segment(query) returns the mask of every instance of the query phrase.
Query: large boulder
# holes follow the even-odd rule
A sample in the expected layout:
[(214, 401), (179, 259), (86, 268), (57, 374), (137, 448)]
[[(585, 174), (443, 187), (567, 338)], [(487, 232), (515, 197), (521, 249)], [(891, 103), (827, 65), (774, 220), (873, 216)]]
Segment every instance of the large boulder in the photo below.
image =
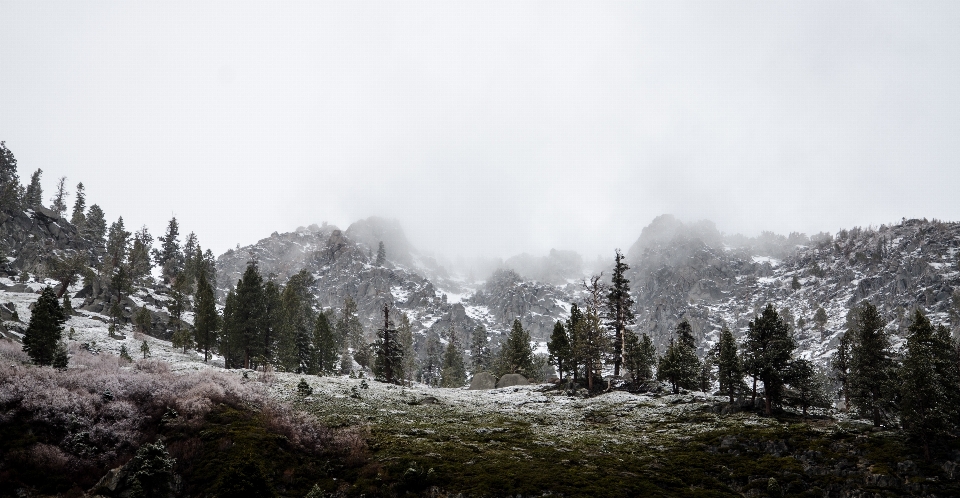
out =
[(476, 374), (471, 381), (469, 388), (471, 390), (488, 390), (497, 387), (497, 378), (488, 372), (481, 372)]
[(496, 385), (496, 388), (501, 388), (514, 386), (521, 385), (529, 385), (528, 379), (523, 376), (519, 374), (506, 374), (500, 378)]

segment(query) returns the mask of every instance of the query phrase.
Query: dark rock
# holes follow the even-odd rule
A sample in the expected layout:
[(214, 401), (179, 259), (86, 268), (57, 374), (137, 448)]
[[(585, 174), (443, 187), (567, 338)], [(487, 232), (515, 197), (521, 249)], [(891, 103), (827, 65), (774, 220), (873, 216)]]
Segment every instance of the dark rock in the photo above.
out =
[(471, 390), (487, 390), (497, 387), (497, 378), (488, 372), (480, 372), (473, 376), (469, 388)]
[(523, 385), (529, 385), (530, 383), (527, 378), (519, 374), (506, 374), (498, 380), (496, 384), (496, 388), (500, 388), (516, 386)]

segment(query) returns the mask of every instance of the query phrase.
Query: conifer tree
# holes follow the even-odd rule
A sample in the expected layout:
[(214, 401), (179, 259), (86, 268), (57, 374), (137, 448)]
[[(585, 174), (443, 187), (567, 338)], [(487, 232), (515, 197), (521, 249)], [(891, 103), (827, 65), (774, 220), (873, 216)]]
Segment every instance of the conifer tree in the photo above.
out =
[(829, 407), (829, 400), (826, 390), (826, 377), (811, 361), (803, 359), (795, 359), (789, 363), (785, 379), (789, 387), (785, 392), (786, 401), (789, 405), (801, 407), (803, 416), (807, 416), (808, 407)]
[(147, 359), (151, 354), (150, 352), (150, 348), (146, 340), (143, 340), (141, 346), (140, 345), (140, 350), (143, 356), (143, 359)]
[(624, 360), (625, 346), (624, 332), (628, 326), (634, 323), (634, 315), (632, 310), (634, 302), (629, 293), (629, 280), (624, 276), (629, 267), (624, 261), (624, 257), (618, 248), (615, 253), (615, 264), (611, 280), (611, 284), (607, 298), (607, 314), (608, 320), (607, 325), (614, 330), (613, 350), (614, 376), (620, 376), (620, 368)]
[(506, 374), (519, 373), (528, 376), (532, 374), (533, 366), (533, 351), (530, 343), (531, 339), (528, 331), (524, 329), (518, 317), (514, 322), (511, 331), (501, 348), (498, 359), (499, 371), (496, 375), (500, 376)]
[(167, 304), (170, 316), (169, 323), (173, 328), (172, 343), (173, 347), (177, 347), (182, 348), (184, 353), (189, 349), (194, 348), (193, 334), (183, 321), (183, 314), (187, 311), (188, 299), (186, 284), (182, 279), (175, 279), (171, 288), (170, 299)]
[(416, 370), (417, 360), (412, 331), (412, 326), (406, 313), (401, 313), (397, 329), (399, 342), (403, 353), (402, 370), (403, 378), (408, 384), (412, 381)]
[(558, 320), (554, 325), (553, 332), (547, 346), (549, 354), (549, 364), (555, 365), (561, 382), (563, 382), (564, 374), (569, 367), (568, 360), (571, 353), (570, 342), (562, 322)]
[(133, 235), (133, 244), (129, 251), (128, 266), (130, 269), (130, 277), (132, 281), (140, 283), (144, 282), (151, 276), (152, 264), (150, 256), (150, 250), (153, 243), (153, 239), (146, 226), (142, 226), (142, 228)]
[(738, 352), (737, 344), (730, 330), (725, 327), (721, 330), (721, 336), (718, 345), (718, 360), (717, 362), (720, 391), (729, 397), (730, 403), (734, 403), (734, 397), (741, 388), (743, 383), (743, 371)]
[(656, 365), (657, 360), (656, 349), (650, 337), (645, 332), (640, 336), (638, 348), (639, 364), (638, 376), (640, 380), (645, 381), (649, 380), (653, 378), (653, 369)]
[(205, 274), (201, 273), (198, 282), (195, 300), (195, 313), (194, 324), (197, 350), (204, 353), (204, 362), (208, 362), (211, 356), (211, 351), (215, 349), (218, 341), (219, 317), (216, 307), (215, 298), (212, 287), (208, 281)]
[(65, 293), (63, 296), (63, 304), (62, 306), (65, 316), (69, 316), (73, 314), (73, 310), (71, 302), (69, 295)]
[(570, 316), (566, 321), (566, 325), (565, 329), (569, 335), (570, 350), (570, 354), (568, 359), (569, 369), (572, 373), (574, 382), (578, 381), (580, 377), (580, 371), (585, 365), (584, 353), (586, 349), (583, 338), (583, 314), (576, 303), (571, 304)]
[(888, 412), (893, 408), (894, 398), (897, 388), (894, 356), (890, 340), (884, 328), (885, 324), (876, 307), (864, 300), (854, 311), (858, 314), (857, 328), (852, 331), (855, 335), (850, 350), (848, 386), (850, 400), (859, 412), (871, 418), (875, 427), (879, 427)]
[(585, 312), (582, 320), (577, 324), (581, 327), (576, 332), (579, 339), (580, 350), (578, 354), (582, 360), (587, 377), (588, 389), (593, 390), (593, 380), (602, 378), (602, 363), (604, 358), (610, 350), (610, 343), (604, 331), (601, 316), (604, 300), (605, 289), (601, 281), (602, 274), (592, 276), (589, 283), (582, 282), (587, 295), (585, 302)]
[(481, 324), (475, 328), (471, 337), (470, 349), (471, 357), (471, 367), (474, 375), (480, 372), (487, 371), (491, 368), (492, 359), (489, 342), (489, 336), (485, 327)]
[(56, 356), (58, 345), (61, 341), (66, 317), (53, 289), (47, 285), (42, 291), (35, 305), (26, 331), (23, 337), (23, 349), (28, 355), (33, 363), (43, 366), (48, 366), (53, 364)]
[(57, 183), (56, 191), (54, 195), (51, 199), (51, 210), (55, 212), (61, 219), (65, 214), (67, 209), (66, 198), (69, 194), (66, 190), (66, 177), (60, 177)]
[(59, 341), (57, 344), (52, 364), (52, 367), (59, 370), (64, 370), (68, 368), (69, 357), (66, 344), (62, 341)]
[(640, 339), (633, 331), (627, 330), (624, 333), (624, 369), (631, 382), (636, 385), (641, 381), (642, 360), (641, 357), (642, 353), (640, 348), (641, 344)]
[(154, 249), (152, 252), (155, 263), (160, 268), (164, 283), (168, 283), (183, 270), (184, 258), (180, 245), (179, 238), (179, 224), (174, 216), (169, 222), (165, 235), (157, 238), (161, 244), (160, 250)]
[(277, 346), (278, 366), (285, 371), (301, 373), (308, 370), (308, 365), (311, 361), (312, 351), (312, 342), (315, 326), (313, 322), (315, 318), (314, 300), (309, 288), (315, 282), (313, 277), (307, 270), (302, 270), (289, 278), (280, 298), (279, 323), (277, 330)]
[(313, 335), (313, 357), (311, 373), (316, 375), (326, 372), (333, 372), (336, 368), (336, 363), (338, 359), (338, 350), (332, 329), (325, 313), (319, 312), (316, 317)]
[(959, 414), (957, 403), (958, 376), (948, 332), (942, 326), (940, 331), (936, 330), (925, 316), (917, 309), (910, 327), (906, 345), (906, 352), (901, 370), (901, 422), (910, 439), (922, 448), (925, 458), (929, 460), (933, 450), (943, 441), (957, 438)]
[(134, 315), (134, 324), (141, 333), (149, 333), (152, 327), (152, 317), (148, 309), (144, 307), (139, 307)]
[(822, 330), (825, 326), (828, 320), (827, 314), (826, 313), (822, 306), (817, 308), (814, 317), (814, 322), (817, 324), (818, 328)]
[(384, 265), (386, 256), (385, 248), (384, 243), (380, 240), (379, 244), (375, 265), (379, 267)]
[(229, 368), (250, 368), (255, 359), (263, 356), (268, 316), (263, 280), (255, 261), (250, 261), (235, 290), (229, 293), (225, 303), (224, 314), (224, 338), (227, 343), (225, 355)]
[(772, 304), (768, 304), (761, 314), (749, 322), (747, 339), (744, 345), (744, 366), (746, 371), (751, 373), (763, 383), (764, 397), (764, 410), (767, 415), (772, 414), (772, 406), (779, 398), (784, 382), (784, 374), (791, 359), (796, 344), (790, 333), (790, 329), (774, 308)]
[(795, 275), (794, 275), (792, 280), (791, 285), (792, 290), (796, 291), (800, 289), (802, 287), (797, 276)]
[(697, 385), (697, 378), (701, 366), (694, 349), (694, 341), (690, 324), (687, 320), (683, 320), (675, 327), (675, 336), (671, 340), (665, 353), (658, 362), (657, 377), (659, 381), (666, 381), (670, 383), (674, 394), (678, 394), (680, 389), (695, 389)]
[(344, 302), (344, 306), (341, 311), (341, 315), (337, 323), (337, 331), (339, 342), (357, 351), (366, 343), (364, 339), (364, 331), (358, 315), (358, 311), (356, 303), (352, 298), (347, 297)]
[(17, 161), (13, 153), (9, 150), (4, 142), (0, 141), (0, 210), (8, 210), (12, 211), (21, 209), (22, 201), (24, 196), (17, 171)]
[(848, 382), (850, 370), (850, 360), (851, 338), (856, 334), (852, 331), (848, 330), (841, 333), (837, 351), (831, 360), (830, 365), (833, 373), (833, 377), (840, 386), (839, 396), (843, 399), (845, 409), (849, 409), (849, 393)]
[(83, 228), (80, 234), (86, 239), (93, 243), (95, 247), (103, 247), (105, 243), (105, 237), (107, 230), (106, 220), (104, 212), (97, 204), (92, 204), (88, 210)]
[(263, 340), (262, 350), (260, 356), (264, 367), (268, 364), (277, 365), (277, 341), (279, 333), (278, 326), (280, 322), (280, 307), (281, 302), (280, 289), (279, 285), (271, 278), (264, 283), (263, 288), (263, 297), (265, 305), (265, 314), (262, 319), (263, 326), (263, 330), (262, 334)]
[(183, 268), (180, 277), (186, 280), (188, 287), (193, 287), (196, 281), (197, 273), (201, 271), (202, 259), (202, 255), (198, 258), (197, 252), (200, 248), (197, 236), (194, 232), (190, 232), (187, 236), (182, 249), (183, 259)]
[(436, 386), (439, 380), (442, 362), (443, 348), (439, 337), (436, 332), (430, 331), (426, 339), (425, 354), (421, 376), (421, 381), (426, 384), (432, 386)]
[(466, 381), (466, 370), (463, 358), (463, 350), (460, 344), (459, 339), (452, 327), (448, 332), (448, 342), (444, 354), (441, 375), (441, 386), (451, 388), (462, 387)]
[(76, 192), (72, 215), (70, 222), (82, 232), (86, 218), (84, 212), (86, 208), (85, 199), (85, 187), (81, 181), (76, 187)]
[(24, 199), (24, 203), (26, 207), (32, 209), (38, 207), (42, 207), (42, 189), (40, 181), (42, 173), (42, 169), (38, 169), (31, 175), (31, 179), (26, 191)]
[(374, 371), (377, 379), (390, 383), (400, 382), (402, 378), (403, 349), (398, 339), (398, 333), (389, 317), (389, 306), (385, 304), (382, 309), (384, 316), (384, 326), (377, 331), (377, 339), (374, 345), (375, 354)]

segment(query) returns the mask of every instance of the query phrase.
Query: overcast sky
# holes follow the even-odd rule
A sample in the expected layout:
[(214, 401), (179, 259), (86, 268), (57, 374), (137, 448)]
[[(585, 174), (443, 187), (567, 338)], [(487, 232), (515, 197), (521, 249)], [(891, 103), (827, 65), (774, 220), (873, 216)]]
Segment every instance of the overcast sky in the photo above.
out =
[(414, 245), (437, 253), (501, 255), (573, 248), (591, 257), (629, 246), (656, 215), (669, 212), (687, 220), (710, 218), (722, 232), (756, 234), (761, 230), (817, 232), (924, 217), (960, 221), (960, 2), (475, 2), (41, 2), (0, 0), (0, 136), (19, 160), (21, 180), (42, 167), (46, 199), (60, 175), (86, 185), (88, 202), (101, 205), (111, 221), (121, 214), (129, 227), (147, 226), (159, 236), (171, 215), (215, 252), (324, 220), (345, 227), (357, 219), (375, 215), (399, 218)]

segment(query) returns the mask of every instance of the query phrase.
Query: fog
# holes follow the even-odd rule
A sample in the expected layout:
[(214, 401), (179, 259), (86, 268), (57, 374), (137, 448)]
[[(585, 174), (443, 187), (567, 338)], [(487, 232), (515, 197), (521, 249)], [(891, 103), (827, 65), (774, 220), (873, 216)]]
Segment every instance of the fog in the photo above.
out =
[(920, 217), (960, 220), (960, 5), (956, 2), (431, 2), (222, 2), (6, 2), (0, 3), (0, 137), (19, 159), (21, 180), (42, 167), (46, 199), (60, 175), (86, 186), (88, 204), (99, 203), (111, 221), (122, 214), (129, 228), (145, 224), (159, 236), (172, 214), (215, 253), (323, 220), (343, 227), (372, 214), (399, 219), (414, 246), (445, 256), (544, 254), (552, 248), (577, 250), (589, 258), (627, 248), (654, 217), (667, 212), (686, 220), (712, 219), (722, 232), (752, 235), (762, 230), (814, 233)]

